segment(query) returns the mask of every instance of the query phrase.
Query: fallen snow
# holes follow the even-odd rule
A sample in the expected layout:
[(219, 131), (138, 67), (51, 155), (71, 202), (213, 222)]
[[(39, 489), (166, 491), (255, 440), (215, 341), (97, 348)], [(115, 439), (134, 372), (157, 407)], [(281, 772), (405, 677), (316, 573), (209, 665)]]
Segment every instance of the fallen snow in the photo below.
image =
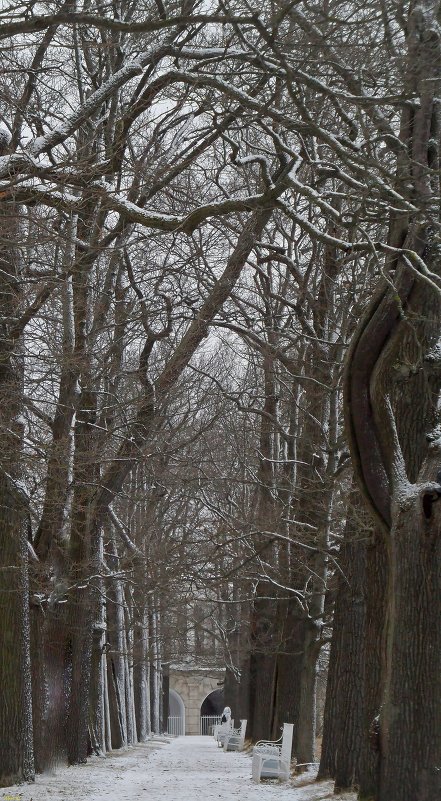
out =
[[(332, 782), (315, 782), (312, 777), (305, 776), (295, 777), (285, 785), (275, 781), (254, 784), (251, 780), (251, 755), (244, 753), (224, 753), (211, 737), (188, 736), (166, 741), (156, 738), (145, 744), (138, 745), (126, 751), (114, 751), (106, 758), (93, 758), (85, 765), (58, 769), (54, 774), (37, 776), (36, 783), (0, 789), (0, 801), (136, 801), (143, 799), (147, 801), (245, 801), (325, 801), (333, 799)], [(350, 794), (339, 795), (339, 801), (355, 801), (356, 795)]]

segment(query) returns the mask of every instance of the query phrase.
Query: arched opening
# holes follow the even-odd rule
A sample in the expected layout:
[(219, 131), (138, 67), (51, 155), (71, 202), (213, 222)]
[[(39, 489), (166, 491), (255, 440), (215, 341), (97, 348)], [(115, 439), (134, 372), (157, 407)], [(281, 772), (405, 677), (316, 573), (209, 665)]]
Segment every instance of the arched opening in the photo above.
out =
[(209, 693), (202, 703), (201, 708), (201, 716), (208, 715), (220, 715), (224, 708), (224, 694), (223, 689), (218, 689)]
[(176, 736), (181, 736), (185, 734), (185, 705), (180, 695), (175, 690), (169, 689), (169, 715), (167, 725), (167, 733)]
[(216, 724), (220, 723), (222, 713), (224, 706), (224, 694), (223, 689), (217, 689), (208, 694), (201, 705), (201, 722), (200, 731), (201, 735), (211, 735)]

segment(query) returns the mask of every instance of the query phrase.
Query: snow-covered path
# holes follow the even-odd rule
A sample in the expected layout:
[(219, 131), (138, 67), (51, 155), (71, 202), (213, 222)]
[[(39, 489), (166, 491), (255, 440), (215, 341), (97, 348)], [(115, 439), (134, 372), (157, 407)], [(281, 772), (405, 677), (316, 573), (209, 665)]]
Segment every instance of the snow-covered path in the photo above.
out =
[[(169, 742), (152, 741), (123, 752), (114, 752), (105, 759), (94, 758), (85, 765), (58, 769), (55, 775), (38, 776), (35, 784), (0, 789), (0, 801), (147, 801), (262, 801), (326, 801), (333, 798), (331, 782), (311, 783), (311, 779), (299, 777), (286, 784), (272, 783), (253, 784), (251, 780), (251, 756), (244, 753), (226, 753), (209, 737), (189, 737), (178, 738)], [(339, 796), (340, 801), (355, 801), (355, 794)]]

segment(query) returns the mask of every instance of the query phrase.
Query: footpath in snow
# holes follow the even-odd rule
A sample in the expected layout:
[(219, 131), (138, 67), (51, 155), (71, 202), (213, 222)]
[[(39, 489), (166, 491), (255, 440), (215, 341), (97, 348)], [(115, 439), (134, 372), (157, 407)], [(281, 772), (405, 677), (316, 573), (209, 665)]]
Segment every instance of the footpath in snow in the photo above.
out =
[[(121, 752), (114, 752), (106, 758), (93, 758), (85, 765), (59, 769), (52, 775), (40, 775), (33, 784), (0, 789), (0, 801), (136, 801), (144, 799), (151, 801), (251, 801), (327, 801), (333, 799), (332, 782), (314, 782), (306, 776), (295, 777), (287, 783), (265, 781), (258, 785), (251, 782), (251, 757), (248, 753), (223, 752), (211, 737), (187, 736), (164, 742), (154, 740)], [(355, 801), (355, 794), (339, 795), (339, 801)]]

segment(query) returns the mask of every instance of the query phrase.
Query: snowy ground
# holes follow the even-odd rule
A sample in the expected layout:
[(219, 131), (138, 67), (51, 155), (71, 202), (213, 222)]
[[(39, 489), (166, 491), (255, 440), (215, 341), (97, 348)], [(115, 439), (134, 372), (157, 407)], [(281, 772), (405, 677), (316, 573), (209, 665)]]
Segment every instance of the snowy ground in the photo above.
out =
[[(243, 801), (326, 801), (333, 798), (331, 782), (315, 782), (306, 776), (293, 778), (289, 783), (267, 782), (257, 785), (251, 782), (251, 755), (244, 753), (226, 753), (209, 737), (189, 737), (163, 742), (157, 740), (123, 751), (114, 752), (105, 759), (93, 758), (85, 765), (60, 769), (53, 775), (42, 775), (37, 777), (35, 784), (0, 789), (0, 801), (137, 801), (142, 798), (151, 801)], [(338, 796), (339, 801), (356, 801), (353, 793)]]

